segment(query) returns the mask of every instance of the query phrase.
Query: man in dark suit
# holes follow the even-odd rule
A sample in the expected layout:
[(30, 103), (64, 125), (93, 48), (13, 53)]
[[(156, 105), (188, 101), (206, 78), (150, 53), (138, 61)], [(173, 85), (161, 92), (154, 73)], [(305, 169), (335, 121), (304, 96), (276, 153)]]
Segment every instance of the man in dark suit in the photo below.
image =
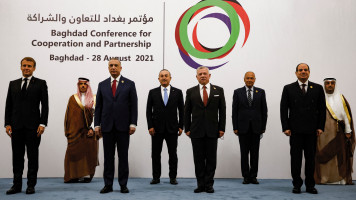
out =
[(169, 157), (169, 171), (170, 183), (174, 185), (179, 184), (176, 180), (177, 172), (177, 165), (178, 161), (177, 154), (178, 136), (182, 135), (183, 127), (184, 103), (182, 91), (170, 85), (171, 75), (169, 71), (165, 69), (160, 71), (158, 79), (161, 85), (162, 86), (150, 90), (148, 97), (147, 104), (146, 114), (149, 133), (151, 135), (152, 147), (152, 171), (153, 178), (150, 184), (156, 184), (160, 183), (161, 169), (161, 155), (163, 140), (166, 140)]
[(280, 110), (282, 129), (285, 135), (290, 137), (291, 172), (293, 180), (293, 193), (301, 193), (301, 186), (303, 185), (303, 181), (300, 176), (301, 172), (302, 158), (303, 151), (304, 151), (305, 165), (305, 178), (306, 192), (314, 194), (319, 193), (315, 188), (314, 174), (316, 143), (317, 136), (323, 133), (325, 123), (326, 115), (325, 97), (323, 89), (321, 85), (308, 81), (310, 73), (310, 69), (308, 65), (304, 63), (301, 63), (297, 65), (295, 73), (298, 79), (297, 81), (288, 85), (284, 86), (280, 106)]
[[(259, 153), (260, 139), (265, 131), (266, 130), (267, 116), (267, 106), (265, 92), (263, 89), (254, 87), (255, 75), (253, 72), (246, 72), (244, 78), (245, 86), (234, 91), (233, 99), (232, 112), (233, 129), (235, 134), (239, 136), (241, 159), (241, 167), (242, 175), (244, 178), (243, 184), (247, 184), (251, 183), (256, 184), (260, 184), (257, 180), (258, 167)], [(251, 164), (249, 166), (249, 159)], [(250, 153), (250, 160), (249, 158)]]
[(115, 58), (109, 61), (108, 67), (111, 77), (99, 83), (96, 98), (96, 102), (94, 123), (96, 135), (102, 133), (104, 150), (104, 178), (105, 186), (99, 193), (106, 193), (114, 191), (112, 187), (113, 183), (115, 168), (115, 151), (117, 147), (119, 162), (118, 179), (121, 189), (121, 193), (128, 193), (127, 183), (129, 174), (128, 157), (128, 152), (130, 136), (135, 133), (137, 122), (137, 94), (134, 82), (120, 75), (121, 69), (122, 71), (121, 62)]
[(199, 83), (198, 85), (187, 90), (186, 94), (185, 111), (185, 134), (191, 138), (195, 168), (195, 172), (198, 187), (193, 191), (196, 193), (204, 192), (205, 191), (209, 193), (214, 193), (214, 189), (213, 187), (217, 156), (217, 139), (224, 135), (226, 122), (226, 106), (223, 88), (210, 84), (209, 81), (211, 75), (208, 68), (203, 66), (198, 68), (196, 77)]
[(10, 190), (7, 191), (6, 194), (13, 194), (21, 192), (22, 188), (22, 177), (24, 166), (24, 159), (25, 149), (26, 147), (28, 160), (27, 185), (26, 194), (31, 194), (35, 193), (35, 186), (37, 182), (38, 162), (38, 150), (42, 135), (47, 125), (48, 115), (48, 94), (46, 81), (34, 77), (33, 74), (36, 68), (36, 63), (34, 59), (30, 57), (26, 57), (21, 60), (21, 69), (23, 77), (19, 79), (10, 82), (7, 95), (5, 111), (5, 121), (6, 133), (11, 137), (13, 165), (13, 175), (14, 173), (13, 185)]

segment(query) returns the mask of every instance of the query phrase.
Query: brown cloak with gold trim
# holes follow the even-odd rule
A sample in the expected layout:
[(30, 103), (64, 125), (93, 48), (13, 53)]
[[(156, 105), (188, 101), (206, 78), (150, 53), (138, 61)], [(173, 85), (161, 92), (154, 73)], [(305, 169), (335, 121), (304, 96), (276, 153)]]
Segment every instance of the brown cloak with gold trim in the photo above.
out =
[(340, 122), (338, 123), (333, 117), (329, 110), (327, 108), (326, 116), (326, 120), (324, 133), (318, 137), (317, 142), (316, 156), (315, 163), (315, 172), (314, 176), (316, 184), (322, 184), (333, 183), (338, 182), (344, 180), (348, 184), (352, 184), (353, 160), (353, 155), (355, 147), (355, 135), (351, 111), (350, 107), (348, 103), (344, 97), (344, 99), (351, 118), (350, 124), (352, 131), (351, 138), (347, 139), (344, 132), (344, 126)]
[(68, 143), (65, 157), (64, 166), (65, 169), (64, 182), (68, 182), (72, 179), (80, 178), (89, 175), (94, 176), (96, 166), (98, 166), (98, 148), (99, 144), (96, 136), (90, 137), (87, 136), (91, 124), (93, 120), (93, 109), (89, 109), (83, 106), (77, 97), (77, 101), (74, 94), (69, 99), (66, 111), (64, 124), (65, 134), (67, 138)]

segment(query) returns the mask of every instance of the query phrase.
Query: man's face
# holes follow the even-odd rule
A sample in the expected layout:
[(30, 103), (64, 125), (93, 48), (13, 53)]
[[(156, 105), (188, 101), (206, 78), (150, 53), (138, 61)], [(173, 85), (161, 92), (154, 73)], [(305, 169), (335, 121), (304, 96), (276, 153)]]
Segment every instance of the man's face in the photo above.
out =
[(208, 69), (204, 68), (203, 69), (199, 69), (197, 72), (197, 73), (196, 77), (198, 81), (201, 85), (205, 85), (210, 82), (209, 81), (209, 80), (211, 76), (211, 73), (210, 75)]
[(82, 93), (86, 93), (87, 92), (88, 84), (87, 86), (87, 81), (79, 81), (78, 85), (80, 93), (81, 92)]
[(310, 73), (308, 66), (305, 64), (300, 64), (298, 67), (297, 71), (295, 73), (298, 79), (299, 80), (304, 83), (305, 82), (308, 80)]
[(23, 76), (27, 78), (28, 77), (32, 76), (32, 75), (36, 68), (35, 69), (34, 64), (32, 61), (28, 61), (24, 60), (21, 63), (21, 69)]
[(113, 78), (117, 78), (119, 76), (122, 69), (120, 61), (116, 60), (110, 60), (108, 66), (109, 64), (108, 68), (110, 73)]
[(158, 79), (160, 83), (163, 87), (167, 87), (170, 83), (171, 79), (170, 73), (167, 71), (161, 71), (159, 75), (159, 78)]
[(251, 88), (254, 84), (255, 82), (255, 74), (252, 72), (248, 72), (245, 74), (244, 81), (247, 87)]
[(335, 89), (336, 82), (334, 81), (325, 81), (324, 83), (324, 87), (327, 94), (333, 94)]

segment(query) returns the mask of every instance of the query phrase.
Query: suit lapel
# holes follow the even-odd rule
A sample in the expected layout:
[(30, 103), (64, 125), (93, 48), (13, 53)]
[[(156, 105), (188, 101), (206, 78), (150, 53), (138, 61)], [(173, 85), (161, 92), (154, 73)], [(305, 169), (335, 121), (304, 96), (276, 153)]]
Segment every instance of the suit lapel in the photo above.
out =
[(165, 107), (164, 102), (162, 96), (161, 90), (161, 86), (158, 87), (158, 89), (157, 87), (155, 91), (157, 96), (158, 97), (160, 102), (163, 107)]
[(254, 106), (255, 102), (255, 101), (258, 97), (259, 96), (259, 92), (256, 88), (255, 86), (253, 89), (253, 93), (252, 106)]
[(195, 89), (195, 92), (197, 92), (198, 101), (201, 106), (204, 107), (204, 105), (202, 97), (200, 91), (200, 85), (198, 84)]
[(208, 106), (211, 100), (214, 96), (214, 94), (216, 89), (214, 85), (210, 84), (210, 93), (208, 99), (207, 106)]
[(117, 97), (124, 86), (125, 82), (124, 78), (122, 75), (118, 81), (120, 82), (118, 82), (118, 86), (117, 86), (115, 94), (115, 99)]
[(294, 85), (295, 88), (297, 92), (300, 96), (303, 96), (303, 94), (298, 82), (297, 80)]
[(247, 94), (247, 90), (245, 86), (244, 86), (241, 91), (242, 93), (243, 98), (243, 102), (248, 108), (249, 106)]
[(33, 87), (35, 83), (36, 79), (35, 77), (32, 77), (30, 81), (26, 91), (26, 96)]
[[(167, 104), (166, 106), (168, 106), (168, 105), (171, 101), (171, 97), (172, 99), (175, 93), (175, 90), (171, 85), (170, 90), (170, 91)], [(163, 103), (163, 100), (162, 101)]]

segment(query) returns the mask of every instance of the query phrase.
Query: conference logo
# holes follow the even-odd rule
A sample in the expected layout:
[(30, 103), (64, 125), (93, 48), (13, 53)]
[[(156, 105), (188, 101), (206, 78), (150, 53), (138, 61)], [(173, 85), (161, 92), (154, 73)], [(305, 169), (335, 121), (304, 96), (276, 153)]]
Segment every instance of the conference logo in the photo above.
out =
[[(200, 66), (205, 66), (212, 70), (221, 67), (230, 61), (225, 61), (216, 65), (215, 61), (213, 65), (209, 66), (209, 62), (216, 60), (220, 60), (228, 55), (234, 48), (239, 37), (240, 31), (240, 19), (244, 25), (245, 37), (242, 46), (244, 46), (248, 38), (250, 30), (250, 22), (247, 14), (239, 2), (235, 0), (202, 0), (195, 5), (187, 9), (180, 17), (176, 25), (175, 34), (175, 38), (179, 51), (181, 57), (187, 65), (195, 69), (196, 69)], [(230, 36), (227, 42), (223, 46), (216, 48), (209, 48), (200, 43), (197, 34), (197, 28), (199, 21), (207, 18), (214, 18), (224, 23), (228, 29)], [(210, 8), (218, 7), (218, 11), (208, 11), (210, 10), (215, 10)], [(196, 60), (204, 61), (205, 64), (199, 64)], [(194, 28), (188, 29), (188, 26), (194, 26)], [(190, 31), (191, 37), (187, 36)], [(194, 25), (192, 21), (197, 21)], [(198, 15), (201, 18), (196, 19)], [(213, 40), (218, 38), (209, 38)], [(208, 32), (204, 33), (205, 34), (209, 34)]]

